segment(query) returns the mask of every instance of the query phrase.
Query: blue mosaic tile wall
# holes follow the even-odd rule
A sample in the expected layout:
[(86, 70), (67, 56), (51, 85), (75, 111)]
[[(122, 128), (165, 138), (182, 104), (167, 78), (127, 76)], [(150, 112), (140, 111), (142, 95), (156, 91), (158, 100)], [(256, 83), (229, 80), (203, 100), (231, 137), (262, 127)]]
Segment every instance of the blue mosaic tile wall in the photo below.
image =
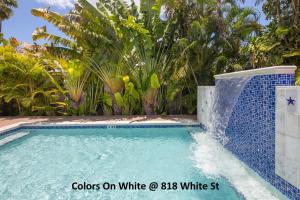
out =
[[(225, 147), (234, 153), (239, 159), (245, 163), (255, 171), (262, 177), (274, 186), (290, 199), (300, 199), (300, 190), (290, 184), (280, 177), (275, 174), (275, 87), (277, 86), (294, 85), (295, 80), (295, 76), (291, 74), (279, 74), (275, 75), (258, 75), (249, 80), (242, 91), (232, 112), (230, 117), (228, 123), (225, 133), (229, 140)], [(226, 81), (222, 80), (225, 84), (231, 85), (231, 79)]]

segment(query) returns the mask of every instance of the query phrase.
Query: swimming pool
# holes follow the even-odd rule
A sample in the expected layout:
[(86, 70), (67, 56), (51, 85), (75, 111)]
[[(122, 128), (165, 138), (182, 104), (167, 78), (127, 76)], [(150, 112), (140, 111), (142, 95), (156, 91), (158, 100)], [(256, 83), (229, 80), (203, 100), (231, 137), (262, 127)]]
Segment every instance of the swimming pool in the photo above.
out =
[[(207, 141), (203, 140), (203, 145), (199, 144), (199, 140), (194, 138), (205, 134), (200, 128), (180, 126), (142, 126), (136, 127), (132, 126), (108, 127), (32, 127), (22, 128), (9, 135), (24, 132), (30, 133), (14, 141), (0, 147), (0, 199), (11, 199), (15, 200), (34, 199), (138, 199), (190, 199), (227, 199), (231, 200), (240, 199), (245, 199), (245, 195), (235, 187), (232, 180), (222, 174), (209, 173), (209, 169), (223, 168), (207, 161), (214, 161), (204, 154), (208, 153), (215, 158), (214, 152), (204, 152), (208, 149), (214, 149), (214, 146), (206, 147)], [(119, 182), (141, 183), (146, 185), (146, 190), (120, 190), (120, 188), (104, 190), (103, 183), (118, 185)], [(180, 185), (191, 182), (208, 185), (208, 189), (183, 190)], [(163, 182), (177, 185), (177, 189), (161, 189)], [(100, 189), (80, 189), (87, 184), (99, 184)], [(151, 182), (159, 183), (156, 191), (150, 191), (148, 187)], [(219, 184), (219, 189), (211, 189), (211, 183)], [(273, 191), (267, 191), (275, 197), (281, 198)], [(243, 178), (249, 178), (247, 172)], [(199, 145), (205, 149), (198, 149)]]

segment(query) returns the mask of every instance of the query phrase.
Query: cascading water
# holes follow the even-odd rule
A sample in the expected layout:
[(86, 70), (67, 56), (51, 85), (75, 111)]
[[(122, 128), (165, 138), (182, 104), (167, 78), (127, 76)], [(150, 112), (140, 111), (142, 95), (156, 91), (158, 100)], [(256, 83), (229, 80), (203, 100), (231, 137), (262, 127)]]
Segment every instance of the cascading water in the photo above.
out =
[(225, 134), (226, 129), (231, 115), (235, 105), (243, 89), (248, 82), (252, 77), (241, 77), (243, 78), (220, 79), (216, 80), (216, 83), (214, 95), (214, 100), (211, 113), (209, 122), (208, 127), (208, 133), (214, 138), (224, 145), (229, 141)]
[(285, 199), (282, 194), (274, 189), (255, 173), (251, 170), (237, 158), (228, 150), (223, 147), (223, 145), (209, 135), (201, 133), (195, 133), (192, 135), (195, 141), (194, 145), (192, 146), (193, 152), (192, 158), (195, 162), (196, 167), (200, 169), (205, 175), (214, 179), (221, 177), (226, 178), (231, 185), (235, 188), (237, 192), (243, 196), (247, 200), (258, 200), (265, 199), (280, 200)]
[(276, 200), (285, 199), (280, 193), (268, 185), (264, 180), (254, 173), (228, 150), (223, 147), (229, 141), (225, 133), (227, 127), (231, 116), (232, 116), (234, 109), (242, 92), (247, 84), (252, 79), (253, 75), (248, 77), (225, 79), (218, 79), (215, 86), (212, 99), (213, 99), (211, 110), (208, 102), (203, 104), (209, 107), (208, 112), (209, 115), (208, 124), (205, 124), (207, 128), (206, 133), (198, 132), (194, 131), (192, 135), (196, 143), (192, 146), (193, 152), (192, 159), (194, 159), (197, 167), (208, 176), (213, 178), (220, 177), (225, 177), (245, 199), (253, 199), (257, 200), (262, 199), (272, 199)]

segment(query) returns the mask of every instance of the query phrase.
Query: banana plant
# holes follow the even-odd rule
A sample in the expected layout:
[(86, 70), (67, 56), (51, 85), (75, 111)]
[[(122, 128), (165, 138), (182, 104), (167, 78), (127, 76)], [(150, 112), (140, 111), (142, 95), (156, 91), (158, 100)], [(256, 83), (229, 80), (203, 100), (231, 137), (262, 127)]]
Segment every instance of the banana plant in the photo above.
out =
[(104, 92), (108, 94), (111, 98), (113, 110), (114, 114), (122, 114), (122, 109), (117, 105), (116, 96), (118, 99), (118, 93), (123, 95), (123, 91), (125, 87), (122, 77), (126, 74), (122, 72), (124, 68), (121, 61), (124, 59), (123, 54), (132, 44), (131, 37), (139, 37), (139, 35), (145, 35), (149, 34), (148, 30), (144, 29), (142, 24), (137, 22), (137, 16), (135, 5), (127, 6), (125, 2), (121, 0), (116, 1), (111, 4), (101, 1), (95, 7), (85, 0), (79, 0), (74, 9), (69, 13), (63, 16), (46, 9), (32, 9), (32, 14), (46, 20), (51, 23), (67, 35), (71, 40), (63, 38), (47, 33), (46, 27), (39, 28), (33, 33), (33, 40), (46, 39), (52, 43), (47, 46), (48, 51), (57, 56), (59, 54), (68, 59), (79, 59), (91, 66), (88, 66), (100, 79), (104, 85)]

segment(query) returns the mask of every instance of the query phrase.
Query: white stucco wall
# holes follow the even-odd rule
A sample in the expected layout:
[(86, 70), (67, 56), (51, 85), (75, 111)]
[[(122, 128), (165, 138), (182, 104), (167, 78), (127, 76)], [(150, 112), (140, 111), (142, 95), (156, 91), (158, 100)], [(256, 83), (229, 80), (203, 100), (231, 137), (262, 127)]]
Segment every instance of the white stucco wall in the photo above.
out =
[[(292, 86), (287, 86), (283, 87), (276, 87), (276, 132), (275, 139), (276, 137), (275, 146), (275, 171), (277, 175), (278, 175), (300, 189), (300, 87)], [(292, 99), (294, 104), (293, 104), (287, 100)]]
[(210, 122), (211, 122), (211, 113), (212, 111), (214, 94), (215, 86), (198, 86), (198, 91), (197, 110), (197, 117), (199, 122), (205, 126), (208, 127)]

